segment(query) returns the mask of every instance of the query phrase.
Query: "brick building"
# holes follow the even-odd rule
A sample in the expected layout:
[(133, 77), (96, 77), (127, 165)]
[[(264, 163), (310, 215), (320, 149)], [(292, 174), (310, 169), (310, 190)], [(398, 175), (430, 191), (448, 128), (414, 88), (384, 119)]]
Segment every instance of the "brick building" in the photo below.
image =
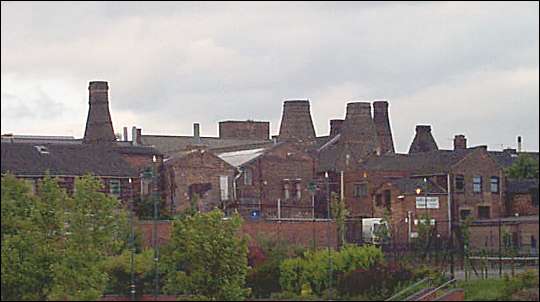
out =
[[(11, 173), (20, 178), (29, 179), (34, 189), (38, 181), (48, 174), (59, 179), (60, 185), (69, 192), (73, 192), (75, 178), (90, 173), (101, 179), (104, 185), (103, 192), (109, 193), (125, 201), (132, 197), (145, 196), (152, 192), (152, 183), (150, 179), (142, 177), (145, 171), (154, 170), (157, 175), (161, 169), (162, 157), (161, 153), (152, 147), (142, 146), (135, 146), (131, 143), (126, 141), (118, 141), (114, 133), (109, 109), (108, 90), (108, 82), (94, 81), (89, 83), (89, 108), (84, 137), (80, 140), (72, 137), (37, 136), (2, 135), (1, 164), (2, 175)], [(131, 187), (129, 183), (130, 177), (132, 181)], [(158, 178), (155, 183), (160, 183)]]
[(166, 200), (166, 204), (170, 209), (170, 213), (177, 213), (183, 211), (191, 206), (191, 202), (197, 194), (198, 199), (198, 204), (195, 205), (199, 211), (206, 212), (216, 208), (225, 209), (234, 200), (233, 183), (236, 172), (236, 168), (203, 147), (199, 147), (191, 150), (178, 153), (164, 161), (164, 184)]
[(312, 217), (312, 199), (307, 189), (309, 182), (313, 181), (316, 161), (312, 156), (293, 144), (289, 143), (278, 143), (270, 147), (220, 153), (219, 157), (238, 169), (239, 173), (234, 179), (234, 185), (236, 194), (237, 208), (244, 216), (256, 211), (264, 218), (278, 217), (278, 199), (280, 204), (280, 214), (281, 218)]

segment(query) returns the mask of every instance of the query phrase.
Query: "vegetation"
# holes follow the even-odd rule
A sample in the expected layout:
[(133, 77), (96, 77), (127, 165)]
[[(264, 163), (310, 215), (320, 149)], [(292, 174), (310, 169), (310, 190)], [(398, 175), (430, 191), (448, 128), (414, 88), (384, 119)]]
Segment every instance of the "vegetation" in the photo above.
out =
[(459, 282), (456, 286), (465, 290), (465, 300), (470, 301), (538, 301), (538, 272), (529, 271), (517, 275), (513, 278), (506, 276), (501, 279), (484, 279), (464, 281)]
[(506, 173), (508, 177), (516, 179), (539, 179), (539, 162), (530, 156), (525, 154), (520, 154), (518, 158), (511, 166), (507, 168)]
[(337, 193), (332, 193), (331, 200), (331, 213), (336, 222), (337, 227), (338, 241), (338, 246), (342, 246), (345, 242), (346, 228), (345, 220), (349, 213), (347, 209), (345, 200), (340, 198)]
[(107, 258), (120, 254), (125, 247), (128, 234), (126, 215), (116, 199), (99, 192), (101, 185), (99, 180), (91, 176), (85, 176), (75, 180), (75, 193), (71, 197), (57, 185), (57, 181), (47, 176), (40, 184), (35, 195), (31, 193), (29, 185), (23, 180), (18, 180), (14, 176), (8, 175), (1, 179), (1, 207), (2, 265), (1, 292), (2, 300), (92, 300), (100, 297), (106, 286), (108, 277), (102, 266)]
[(247, 263), (247, 255), (248, 251), (246, 239), (238, 236), (238, 232), (242, 222), (240, 216), (236, 215), (230, 218), (225, 218), (222, 212), (217, 210), (207, 213), (197, 213), (185, 215), (173, 220), (171, 241), (163, 248), (162, 269), (165, 273), (165, 282), (164, 291), (169, 294), (190, 296), (196, 299), (223, 300), (243, 300), (249, 293), (245, 286), (246, 277), (248, 268)]

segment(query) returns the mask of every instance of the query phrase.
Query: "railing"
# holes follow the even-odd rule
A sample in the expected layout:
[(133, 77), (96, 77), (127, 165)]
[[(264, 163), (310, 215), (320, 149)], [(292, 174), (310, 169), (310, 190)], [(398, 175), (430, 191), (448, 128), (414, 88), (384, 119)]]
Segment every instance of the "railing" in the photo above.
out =
[(456, 279), (452, 279), (448, 281), (428, 292), (419, 297), (416, 298), (417, 301), (423, 301), (421, 300), (425, 298), (448, 286), (456, 281)]
[(391, 301), (411, 290), (419, 285), (424, 283), (427, 281), (429, 285), (429, 282), (432, 280), (429, 278), (425, 278), (409, 286), (395, 294), (389, 298), (388, 298), (384, 301)]

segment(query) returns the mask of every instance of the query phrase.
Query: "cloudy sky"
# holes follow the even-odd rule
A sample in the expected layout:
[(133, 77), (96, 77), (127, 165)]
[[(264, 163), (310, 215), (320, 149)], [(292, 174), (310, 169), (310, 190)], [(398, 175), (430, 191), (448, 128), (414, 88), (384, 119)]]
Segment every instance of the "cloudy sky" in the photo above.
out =
[(88, 102), (88, 81), (105, 80), (109, 82), (111, 114), (116, 133), (123, 127), (137, 125), (147, 134), (191, 135), (193, 122), (200, 122), (202, 135), (217, 136), (217, 121), (229, 119), (270, 120), (272, 135), (278, 132), (283, 99), (309, 99), (317, 135), (326, 135), (329, 130), (329, 119), (344, 117), (346, 102), (386, 98), (390, 103), (391, 124), (397, 151), (406, 152), (413, 137), (415, 124), (431, 124), (439, 147), (450, 148), (454, 134), (466, 134), (469, 145), (487, 145), (493, 150), (516, 146), (516, 135), (522, 135), (525, 150), (539, 150), (539, 2), (447, 3), (360, 2), (356, 3), (213, 3), (105, 2), (63, 3), (1, 2), (1, 133), (83, 136)]

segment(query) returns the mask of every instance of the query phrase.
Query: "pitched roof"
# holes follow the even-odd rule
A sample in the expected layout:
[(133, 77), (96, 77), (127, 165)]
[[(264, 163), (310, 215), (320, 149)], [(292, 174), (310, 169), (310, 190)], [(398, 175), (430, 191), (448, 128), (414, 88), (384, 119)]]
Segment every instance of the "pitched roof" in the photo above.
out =
[[(405, 177), (390, 182), (402, 191), (401, 192), (405, 194), (416, 194), (416, 189), (419, 188), (425, 190), (426, 185), (424, 182), (423, 178), (416, 178)], [(438, 185), (432, 181), (428, 179), (427, 184), (427, 192), (430, 194), (443, 194), (447, 192)]]
[[(142, 135), (141, 138), (143, 145), (152, 146), (164, 154), (169, 155), (175, 152), (185, 150), (190, 146), (198, 144), (194, 136), (174, 136), (152, 135)], [(224, 139), (217, 137), (201, 137), (199, 145), (204, 145), (211, 149), (224, 148), (239, 147), (247, 145), (268, 144), (273, 142), (270, 140)]]
[(420, 174), (423, 173), (441, 173), (448, 172), (451, 167), (471, 152), (474, 148), (469, 149), (456, 151), (452, 150), (438, 150), (429, 152), (409, 154), (401, 154), (397, 153), (393, 154), (385, 154), (381, 156), (374, 156), (369, 158), (360, 165), (361, 169), (383, 171), (409, 171)]
[(523, 180), (513, 179), (509, 179), (507, 185), (507, 189), (509, 193), (529, 193), (531, 189), (535, 189), (538, 190), (539, 184), (539, 183), (538, 179), (527, 179)]
[(43, 175), (48, 171), (50, 175), (70, 175), (77, 176), (89, 173), (99, 176), (130, 177), (137, 177), (138, 173), (122, 158), (121, 153), (113, 147), (104, 145), (80, 144), (46, 144), (36, 145), (28, 143), (11, 143), (1, 142), (1, 169), (2, 173), (11, 173), (21, 176), (38, 176)]
[(537, 161), (539, 161), (539, 153), (537, 152), (522, 152), (518, 154), (515, 150), (506, 150), (502, 151), (490, 151), (488, 152), (501, 166), (506, 168), (510, 166), (519, 158), (519, 154), (523, 154), (527, 155), (531, 157)]

